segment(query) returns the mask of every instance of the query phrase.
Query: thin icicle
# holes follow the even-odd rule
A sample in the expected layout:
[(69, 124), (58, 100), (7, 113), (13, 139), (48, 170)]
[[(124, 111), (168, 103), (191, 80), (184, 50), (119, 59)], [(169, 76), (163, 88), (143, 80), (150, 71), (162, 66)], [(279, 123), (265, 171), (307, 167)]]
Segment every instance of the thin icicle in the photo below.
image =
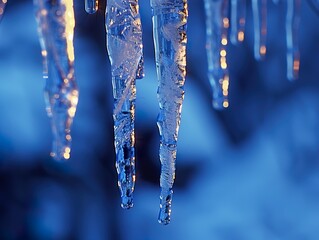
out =
[(142, 56), (138, 65), (138, 67), (136, 75), (136, 79), (140, 79), (144, 78), (145, 75), (144, 70), (144, 57)]
[(301, 0), (289, 0), (287, 2), (286, 25), (286, 32), (287, 54), (287, 78), (290, 80), (294, 80), (298, 78), (299, 72), (300, 62), (300, 58), (298, 42), (298, 35), (300, 18), (300, 14)]
[(97, 0), (85, 0), (85, 8), (86, 12), (90, 14), (94, 14), (98, 9), (98, 7), (99, 1)]
[(243, 42), (244, 40), (245, 25), (246, 19), (246, 0), (231, 0), (231, 25), (230, 38), (231, 42), (235, 45), (239, 42)]
[(188, 9), (187, 0), (151, 0), (151, 5), (153, 9), (153, 26), (156, 62), (158, 81), (158, 98), (160, 109), (157, 123), (160, 135), (160, 148), (159, 153), (161, 164), (161, 171), (160, 184), (161, 188), (160, 201), (160, 209), (158, 221), (163, 224), (168, 224), (170, 221), (172, 197), (173, 192), (172, 189), (175, 176), (175, 167), (178, 133), (180, 124), (182, 105), (184, 97), (184, 85), (186, 74), (186, 50), (187, 36), (186, 32), (188, 15)]
[(133, 207), (133, 194), (135, 182), (135, 155), (134, 144), (135, 140), (134, 129), (136, 89), (135, 82), (142, 56), (142, 30), (139, 12), (138, 0), (122, 1), (124, 0), (108, 0), (107, 4), (106, 17), (107, 47), (111, 64), (114, 102), (113, 116), (114, 122), (114, 130), (116, 158), (116, 166), (118, 174), (118, 184), (120, 189), (122, 200), (121, 206), (127, 209)]
[(7, 0), (0, 0), (0, 23), (4, 14), (5, 9), (7, 2)]
[(45, 91), (46, 107), (48, 115), (51, 118), (54, 141), (51, 156), (58, 160), (70, 158), (70, 151), (71, 141), (70, 128), (75, 114), (78, 101), (78, 90), (74, 75), (74, 57), (73, 40), (75, 21), (73, 7), (73, 0), (59, 0), (55, 1), (49, 0), (34, 0), (38, 29), (42, 51), (44, 70), (44, 79), (46, 80)]
[(208, 62), (208, 76), (213, 92), (213, 104), (214, 108), (219, 109), (225, 108), (229, 106), (228, 97), (229, 77), (228, 73), (227, 60), (227, 51), (228, 39), (227, 39), (229, 27), (228, 8), (228, 0), (216, 0), (218, 1), (205, 0), (206, 20), (206, 33), (207, 37), (206, 42), (206, 47)]
[(256, 60), (260, 60), (264, 59), (267, 50), (266, 46), (267, 28), (267, 0), (252, 0), (253, 19), (254, 23), (254, 55)]

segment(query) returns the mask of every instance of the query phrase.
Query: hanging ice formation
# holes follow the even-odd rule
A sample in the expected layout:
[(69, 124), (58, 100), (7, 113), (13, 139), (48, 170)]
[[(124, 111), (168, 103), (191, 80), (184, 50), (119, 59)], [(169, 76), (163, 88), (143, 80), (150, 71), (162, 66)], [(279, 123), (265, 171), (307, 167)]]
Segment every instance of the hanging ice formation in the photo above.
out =
[(214, 1), (210, 0), (205, 0), (206, 22), (206, 45), (208, 64), (208, 76), (213, 92), (213, 104), (214, 108), (219, 109), (228, 107), (228, 96), (229, 78), (227, 62), (227, 55), (228, 33), (229, 26), (228, 9), (228, 0), (218, 0)]
[(178, 133), (180, 124), (182, 105), (184, 97), (184, 85), (186, 73), (186, 50), (187, 36), (186, 31), (188, 15), (188, 9), (187, 0), (151, 0), (151, 4), (153, 11), (153, 30), (158, 82), (158, 98), (160, 109), (157, 122), (160, 135), (160, 148), (159, 153), (161, 164), (161, 169), (160, 184), (161, 188), (160, 201), (160, 209), (158, 221), (163, 224), (168, 224), (170, 221), (172, 197), (173, 191), (172, 189), (175, 176), (175, 167)]
[(231, 42), (235, 45), (239, 42), (243, 42), (244, 40), (244, 35), (246, 19), (246, 0), (231, 0), (231, 25), (230, 38)]
[(90, 14), (94, 14), (98, 9), (98, 7), (99, 1), (97, 0), (85, 0), (85, 8), (86, 12)]
[(7, 0), (0, 0), (0, 23), (4, 14), (4, 11), (6, 6)]
[(135, 84), (136, 78), (141, 78), (143, 75), (143, 62), (142, 53), (143, 49), (142, 40), (142, 30), (139, 12), (138, 0), (122, 1), (124, 0), (108, 0), (107, 4), (106, 17), (107, 47), (110, 59), (112, 72), (112, 78), (114, 102), (113, 116), (114, 122), (114, 129), (116, 160), (116, 166), (118, 174), (118, 184), (121, 192), (122, 202), (121, 206), (126, 209), (133, 207), (133, 193), (135, 182), (135, 153), (134, 144), (135, 140), (134, 131), (136, 88)]
[(74, 75), (74, 59), (73, 38), (75, 22), (74, 17), (73, 4), (73, 0), (34, 0), (38, 29), (42, 51), (44, 71), (44, 79), (46, 80), (45, 91), (46, 108), (48, 115), (51, 119), (53, 135), (53, 146), (51, 156), (57, 160), (70, 158), (71, 137), (70, 132), (71, 125), (75, 114), (78, 101), (78, 90)]
[(300, 17), (299, 12), (300, 12), (301, 0), (290, 0), (285, 4), (287, 4), (286, 23), (286, 31), (287, 53), (287, 78), (290, 80), (294, 80), (298, 78), (299, 72), (300, 62), (300, 58), (298, 42), (298, 34)]
[[(267, 0), (252, 0), (253, 21), (254, 23), (254, 55), (256, 60), (261, 60), (265, 58), (267, 47), (266, 49), (267, 28)], [(291, 1), (293, 0), (288, 0)]]

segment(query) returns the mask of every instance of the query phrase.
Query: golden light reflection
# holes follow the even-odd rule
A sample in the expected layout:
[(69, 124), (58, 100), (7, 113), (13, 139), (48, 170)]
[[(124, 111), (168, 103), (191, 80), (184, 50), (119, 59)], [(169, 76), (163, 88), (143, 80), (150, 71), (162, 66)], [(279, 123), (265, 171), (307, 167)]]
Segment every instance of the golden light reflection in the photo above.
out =
[(225, 51), (227, 50), (223, 49), (220, 51), (220, 56), (225, 57), (226, 57), (227, 52)]
[(260, 53), (261, 55), (265, 55), (266, 53), (266, 46), (261, 46), (260, 49)]
[(2, 0), (2, 1), (5, 5), (7, 2), (7, 0)]
[(244, 32), (243, 31), (239, 31), (238, 34), (238, 41), (243, 42), (244, 40)]
[(0, 7), (0, 14), (1, 16), (4, 12), (3, 8)]
[(71, 135), (69, 134), (66, 135), (66, 140), (70, 141), (71, 139)]
[(225, 45), (223, 46), (227, 45), (228, 41), (227, 38), (223, 37), (221, 41), (222, 45)]
[(226, 16), (224, 19), (223, 17), (223, 24), (224, 28), (229, 28), (229, 20)]
[(300, 65), (300, 61), (298, 60), (294, 60), (293, 65), (294, 72), (295, 71), (299, 71)]
[(223, 107), (226, 108), (230, 107), (229, 106), (229, 102), (228, 101), (224, 101), (223, 103)]
[(73, 118), (74, 117), (76, 112), (76, 108), (73, 106), (69, 108), (68, 111), (69, 116)]
[(73, 6), (73, 1), (71, 0), (64, 0), (66, 10), (66, 14), (64, 14), (64, 20), (66, 25), (65, 30), (65, 35), (67, 43), (67, 51), (69, 59), (72, 62), (74, 62), (74, 52), (73, 41), (75, 22)]

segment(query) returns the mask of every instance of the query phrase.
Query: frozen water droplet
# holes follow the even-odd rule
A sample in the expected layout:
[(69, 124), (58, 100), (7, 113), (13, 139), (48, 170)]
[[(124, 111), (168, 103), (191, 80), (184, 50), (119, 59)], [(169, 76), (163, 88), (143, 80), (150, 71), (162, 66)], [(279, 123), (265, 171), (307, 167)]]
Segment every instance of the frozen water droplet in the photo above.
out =
[(106, 17), (107, 47), (111, 64), (114, 102), (113, 116), (114, 122), (114, 140), (116, 156), (116, 167), (118, 175), (118, 185), (120, 189), (122, 201), (121, 206), (127, 209), (133, 207), (133, 194), (135, 182), (135, 152), (134, 148), (135, 140), (134, 126), (135, 114), (136, 85), (135, 84), (137, 75), (139, 72), (143, 49), (142, 40), (142, 29), (139, 12), (138, 0), (125, 1), (119, 0), (108, 0), (107, 4)]
[(267, 0), (252, 0), (253, 22), (254, 20), (254, 55), (256, 60), (260, 60), (264, 59), (265, 56), (267, 51), (266, 43), (267, 33)]
[(73, 4), (73, 0), (56, 1), (34, 0), (38, 29), (42, 51), (44, 71), (44, 79), (46, 80), (45, 91), (46, 108), (48, 115), (51, 119), (52, 128), (54, 141), (51, 156), (58, 160), (70, 158), (71, 144), (71, 138), (70, 131), (73, 118), (75, 114), (78, 101), (78, 90), (74, 75), (74, 58), (73, 39), (75, 22), (74, 17)]
[(294, 80), (298, 78), (299, 72), (300, 62), (300, 58), (298, 42), (298, 34), (300, 18), (300, 14), (301, 0), (290, 0), (292, 1), (287, 1), (286, 26), (286, 32), (287, 54), (287, 78), (290, 80)]
[(206, 22), (206, 46), (208, 66), (208, 76), (213, 92), (213, 108), (220, 109), (228, 107), (228, 94), (229, 80), (227, 60), (228, 31), (229, 29), (228, 6), (228, 0), (216, 0), (218, 1), (205, 0)]
[(90, 14), (94, 14), (98, 9), (98, 0), (85, 0), (85, 8), (86, 12)]
[(182, 105), (184, 97), (184, 85), (186, 74), (186, 51), (187, 35), (186, 31), (188, 14), (187, 0), (151, 0), (151, 5), (153, 9), (153, 26), (158, 83), (158, 98), (160, 109), (158, 120), (158, 124), (161, 141), (159, 153), (161, 164), (161, 171), (160, 184), (161, 188), (160, 205), (159, 222), (167, 225), (170, 221), (171, 208), (172, 190), (175, 177), (175, 167), (178, 133), (180, 124)]

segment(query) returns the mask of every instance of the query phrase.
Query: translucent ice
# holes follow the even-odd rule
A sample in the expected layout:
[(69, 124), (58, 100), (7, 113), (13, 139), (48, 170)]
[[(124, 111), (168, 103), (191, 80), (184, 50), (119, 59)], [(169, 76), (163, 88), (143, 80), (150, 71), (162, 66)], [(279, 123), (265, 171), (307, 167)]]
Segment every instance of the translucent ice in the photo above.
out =
[(73, 0), (34, 0), (38, 29), (42, 51), (44, 71), (44, 79), (46, 80), (45, 91), (46, 108), (48, 115), (51, 119), (54, 141), (51, 156), (58, 160), (63, 159), (70, 159), (70, 154), (71, 138), (70, 131), (71, 125), (75, 114), (78, 101), (78, 90), (74, 75), (74, 60), (73, 37), (75, 24), (73, 6)]
[(163, 224), (168, 224), (170, 221), (173, 182), (175, 178), (175, 167), (178, 133), (180, 124), (182, 105), (184, 97), (184, 85), (186, 73), (186, 49), (187, 37), (186, 30), (188, 15), (188, 11), (187, 0), (151, 0), (151, 5), (153, 9), (153, 26), (155, 50), (156, 61), (158, 80), (158, 98), (160, 109), (158, 120), (158, 124), (160, 135), (160, 148), (159, 153), (161, 164), (161, 171), (160, 184), (161, 188), (160, 201), (160, 211), (158, 221)]
[(266, 53), (266, 48), (267, 26), (267, 0), (252, 0), (253, 19), (254, 25), (254, 55), (256, 60), (261, 60), (265, 57)]
[(111, 63), (114, 104), (113, 116), (114, 122), (114, 130), (116, 158), (116, 166), (118, 174), (118, 184), (120, 189), (122, 200), (122, 208), (131, 208), (133, 205), (133, 194), (135, 182), (135, 155), (134, 144), (135, 140), (134, 129), (135, 110), (136, 88), (135, 84), (136, 78), (140, 73), (142, 58), (142, 30), (139, 12), (138, 0), (123, 1), (121, 0), (108, 0), (107, 4), (106, 17), (107, 47)]
[(237, 44), (239, 42), (243, 42), (244, 40), (244, 34), (246, 18), (246, 0), (231, 0), (231, 24), (230, 39), (233, 44)]
[(85, 0), (85, 8), (86, 12), (90, 14), (94, 14), (98, 9), (98, 0)]
[(205, 0), (206, 20), (206, 46), (208, 66), (208, 76), (213, 92), (213, 106), (217, 109), (221, 109), (228, 106), (228, 93), (229, 79), (227, 61), (227, 50), (228, 38), (227, 40), (229, 26), (228, 9), (228, 0), (219, 0), (213, 1), (209, 0)]
[(300, 58), (298, 42), (298, 34), (300, 18), (300, 14), (301, 0), (291, 0), (287, 2), (286, 25), (286, 32), (287, 54), (287, 77), (289, 80), (293, 80), (297, 79), (299, 74)]

